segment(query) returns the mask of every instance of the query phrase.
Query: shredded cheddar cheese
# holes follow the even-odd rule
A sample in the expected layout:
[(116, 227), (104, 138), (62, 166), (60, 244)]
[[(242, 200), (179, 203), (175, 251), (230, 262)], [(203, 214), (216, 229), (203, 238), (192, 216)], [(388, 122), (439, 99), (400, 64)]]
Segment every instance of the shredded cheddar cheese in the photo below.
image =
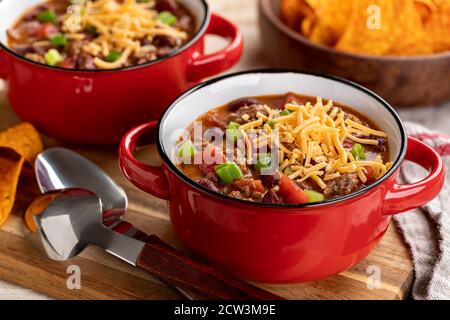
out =
[[(278, 148), (279, 162), (279, 169), (287, 174), (289, 178), (301, 182), (311, 179), (322, 189), (327, 189), (327, 182), (340, 178), (342, 174), (354, 173), (363, 183), (367, 182), (367, 168), (371, 168), (375, 178), (377, 179), (384, 175), (391, 166), (392, 162), (384, 163), (380, 155), (370, 160), (361, 160), (352, 154), (349, 142), (353, 142), (368, 146), (373, 146), (379, 143), (376, 137), (386, 138), (387, 134), (381, 131), (375, 130), (351, 119), (341, 108), (334, 106), (332, 101), (328, 101), (325, 106), (319, 97), (314, 105), (308, 102), (304, 105), (289, 103), (284, 106), (283, 110), (289, 110), (280, 115), (281, 110), (272, 109), (267, 106), (263, 106), (267, 114), (257, 113), (254, 120), (240, 126), (240, 130), (243, 134), (246, 144), (250, 145), (249, 138), (246, 133), (250, 130), (265, 129), (265, 134), (257, 140), (256, 147), (266, 146), (272, 143)], [(276, 131), (278, 140), (271, 136)]]
[[(85, 52), (97, 57), (94, 60), (95, 65), (101, 69), (110, 69), (119, 67), (123, 65), (132, 53), (138, 56), (142, 54), (150, 52), (154, 47), (149, 45), (143, 45), (140, 40), (145, 38), (152, 39), (157, 36), (166, 36), (181, 40), (186, 40), (188, 36), (186, 32), (178, 30), (176, 27), (161, 22), (158, 18), (158, 11), (154, 10), (155, 1), (141, 2), (137, 0), (123, 0), (123, 2), (115, 0), (97, 0), (99, 1), (85, 0), (80, 5), (80, 11), (76, 23), (74, 23), (74, 13), (69, 13), (63, 16), (63, 22), (62, 29), (65, 33), (69, 33), (71, 39), (84, 39), (85, 35), (81, 31), (90, 26), (94, 27), (99, 36), (91, 40), (82, 48)], [(113, 62), (108, 62), (99, 58), (99, 54), (106, 56), (113, 50), (121, 53), (121, 57)]]

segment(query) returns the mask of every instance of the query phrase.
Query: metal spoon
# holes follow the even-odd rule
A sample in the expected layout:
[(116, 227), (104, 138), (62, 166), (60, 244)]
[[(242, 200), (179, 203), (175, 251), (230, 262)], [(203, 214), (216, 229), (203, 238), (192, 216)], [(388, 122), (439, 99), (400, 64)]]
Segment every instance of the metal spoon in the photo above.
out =
[(103, 221), (106, 226), (112, 228), (121, 223), (127, 208), (128, 202), (126, 194), (123, 189), (112, 180), (102, 169), (92, 162), (77, 153), (64, 148), (51, 148), (39, 154), (35, 161), (35, 173), (40, 190), (44, 193), (50, 191), (73, 188), (79, 188), (89, 190), (98, 195), (102, 202), (103, 217)]
[[(107, 227), (115, 231), (136, 239), (143, 241), (147, 239), (148, 235), (139, 230), (129, 223), (123, 220), (128, 204), (127, 196), (123, 189), (112, 180), (102, 169), (92, 162), (79, 154), (68, 149), (56, 147), (44, 151), (37, 156), (34, 167), (37, 180), (41, 193), (74, 188), (88, 190), (96, 194), (101, 200), (103, 216), (103, 224)], [(43, 240), (40, 246), (43, 247), (49, 257), (55, 260), (66, 260), (58, 255), (54, 250), (45, 250), (50, 245)], [(193, 295), (186, 292), (178, 288), (172, 288), (186, 298), (191, 299), (196, 299)]]
[(30, 205), (25, 214), (28, 219), (32, 238), (50, 258), (56, 257), (60, 260), (67, 260), (79, 254), (89, 245), (95, 245), (130, 264), (138, 267), (146, 271), (172, 286), (180, 288), (207, 299), (280, 299), (277, 296), (249, 284), (226, 275), (215, 269), (196, 262), (187, 257), (182, 255), (155, 236), (149, 236), (146, 243), (126, 236), (106, 228), (102, 223), (102, 203), (98, 196), (91, 191), (80, 189), (68, 189), (50, 192), (37, 197)]

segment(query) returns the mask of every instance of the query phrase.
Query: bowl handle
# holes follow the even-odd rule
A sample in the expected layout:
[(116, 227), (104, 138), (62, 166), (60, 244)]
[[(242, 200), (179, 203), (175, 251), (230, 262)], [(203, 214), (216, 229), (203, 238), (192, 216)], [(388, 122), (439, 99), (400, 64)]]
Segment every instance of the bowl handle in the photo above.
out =
[(242, 54), (243, 48), (243, 37), (238, 27), (228, 20), (216, 14), (212, 14), (210, 23), (206, 31), (206, 35), (210, 34), (219, 36), (231, 40), (229, 44), (223, 49), (213, 53), (207, 54), (201, 54), (193, 59), (187, 69), (189, 82), (197, 82), (205, 78), (213, 76), (229, 69), (238, 62)]
[(386, 198), (384, 204), (384, 214), (389, 215), (400, 213), (425, 205), (436, 197), (440, 192), (444, 184), (445, 178), (445, 171), (442, 159), (438, 153), (434, 149), (422, 142), (409, 136), (408, 141), (408, 147), (405, 159), (418, 164), (429, 171), (429, 175), (421, 181), (410, 184), (406, 184), (402, 185), (395, 183), (386, 194)]
[(0, 79), (6, 80), (7, 75), (6, 70), (6, 56), (4, 50), (0, 48)]
[(121, 142), (119, 149), (119, 165), (126, 178), (140, 189), (157, 197), (162, 199), (169, 200), (170, 198), (169, 191), (169, 185), (166, 177), (160, 166), (153, 166), (145, 164), (140, 161), (134, 156), (134, 152), (138, 143), (149, 137), (154, 138), (156, 134), (157, 122), (153, 121), (142, 125), (133, 129), (125, 135)]

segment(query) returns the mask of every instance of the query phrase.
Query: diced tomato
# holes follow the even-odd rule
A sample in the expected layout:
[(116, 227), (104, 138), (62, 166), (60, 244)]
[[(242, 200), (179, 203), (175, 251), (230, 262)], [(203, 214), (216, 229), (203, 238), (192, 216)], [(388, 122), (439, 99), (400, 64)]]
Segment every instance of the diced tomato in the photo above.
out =
[(367, 184), (369, 184), (375, 181), (376, 179), (374, 175), (373, 168), (370, 166), (365, 166), (364, 169), (366, 170), (365, 173), (364, 173), (367, 179), (366, 185)]
[(65, 68), (74, 69), (75, 67), (75, 62), (74, 60), (70, 58), (66, 58), (65, 60), (58, 64), (58, 66)]
[(49, 38), (57, 34), (58, 32), (58, 28), (55, 24), (48, 22), (46, 23), (44, 23), (40, 24), (36, 31), (36, 35), (38, 38), (45, 39)]
[(295, 182), (285, 175), (282, 175), (280, 185), (279, 194), (282, 198), (284, 203), (297, 204), (308, 203), (308, 196)]

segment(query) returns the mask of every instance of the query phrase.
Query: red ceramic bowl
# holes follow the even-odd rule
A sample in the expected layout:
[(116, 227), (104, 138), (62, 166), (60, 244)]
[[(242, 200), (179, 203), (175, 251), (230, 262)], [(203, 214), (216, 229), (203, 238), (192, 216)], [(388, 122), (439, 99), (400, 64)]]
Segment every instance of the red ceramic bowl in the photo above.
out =
[[(217, 74), (228, 69), (238, 61), (241, 55), (243, 46), (242, 35), (235, 25), (223, 18), (210, 12), (205, 0), (180, 0), (196, 17), (198, 29), (193, 39), (180, 49), (175, 51), (165, 58), (138, 66), (106, 71), (67, 70), (36, 63), (13, 52), (6, 45), (6, 31), (27, 8), (41, 2), (41, 0), (1, 0), (0, 5), (0, 79), (6, 79), (6, 93), (13, 108), (22, 120), (30, 122), (45, 133), (59, 139), (70, 142), (86, 144), (109, 144), (118, 143), (125, 132), (145, 120), (157, 120), (171, 101), (183, 92), (203, 79)], [(211, 34), (232, 40), (226, 48), (214, 53), (207, 54), (203, 53), (205, 36)]]
[[(168, 108), (159, 123), (151, 122), (135, 128), (123, 138), (120, 148), (120, 165), (127, 178), (141, 189), (157, 197), (168, 200), (170, 216), (175, 231), (188, 247), (230, 273), (249, 280), (274, 283), (289, 283), (315, 280), (339, 273), (351, 267), (366, 256), (378, 243), (387, 229), (392, 215), (421, 206), (437, 196), (444, 183), (444, 171), (441, 158), (433, 149), (419, 141), (408, 137), (399, 117), (392, 107), (376, 95), (360, 86), (345, 80), (324, 76), (285, 71), (261, 71), (236, 74), (216, 79), (196, 87), (181, 96)], [(255, 96), (267, 94), (282, 94), (290, 91), (312, 96), (321, 96), (347, 105), (371, 118), (389, 137), (390, 157), (394, 164), (384, 177), (358, 192), (339, 198), (316, 204), (302, 205), (281, 205), (253, 203), (231, 198), (208, 190), (184, 176), (171, 161), (172, 150), (179, 135), (176, 130), (185, 127), (206, 111), (243, 96)], [(133, 155), (135, 147), (151, 136), (156, 135), (156, 140), (163, 162), (160, 167), (149, 166), (138, 161)], [(429, 170), (429, 175), (423, 180), (412, 184), (400, 185), (397, 180), (400, 166), (404, 160), (410, 160)]]

